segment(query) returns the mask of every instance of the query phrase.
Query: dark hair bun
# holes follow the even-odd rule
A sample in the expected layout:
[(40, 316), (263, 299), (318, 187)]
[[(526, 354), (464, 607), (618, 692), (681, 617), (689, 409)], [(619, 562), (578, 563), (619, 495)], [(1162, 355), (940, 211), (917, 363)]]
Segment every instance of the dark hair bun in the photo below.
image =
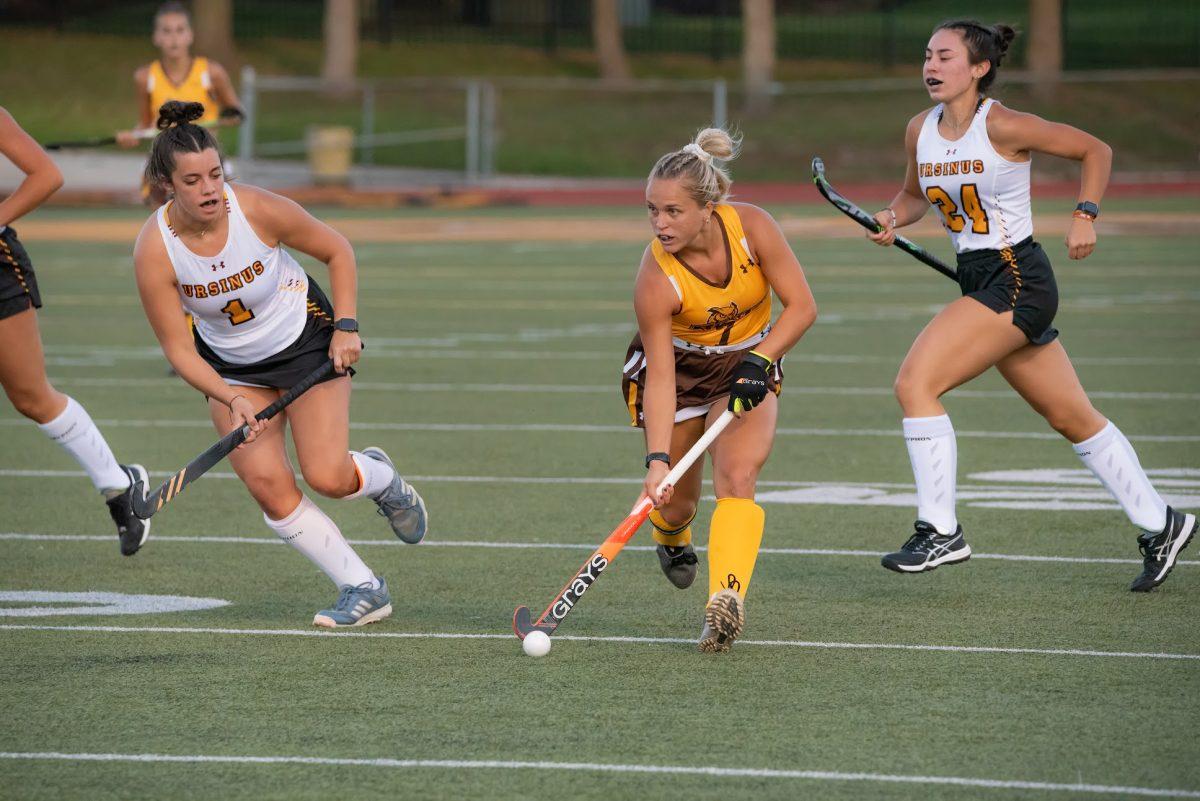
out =
[(193, 122), (201, 118), (204, 113), (204, 107), (201, 103), (195, 102), (169, 101), (161, 106), (156, 126), (160, 131), (171, 127)]
[(1016, 35), (1016, 31), (1011, 26), (1001, 23), (993, 26), (997, 43), (997, 47), (1001, 56), (1005, 55)]

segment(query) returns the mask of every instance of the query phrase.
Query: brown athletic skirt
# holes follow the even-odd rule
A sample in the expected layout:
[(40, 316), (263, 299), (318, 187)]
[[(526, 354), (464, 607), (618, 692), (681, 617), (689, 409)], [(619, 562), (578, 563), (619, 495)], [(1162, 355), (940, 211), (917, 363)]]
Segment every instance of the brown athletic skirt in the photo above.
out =
[[(736, 366), (741, 362), (750, 349), (731, 351), (720, 354), (706, 354), (702, 351), (676, 347), (674, 351), (676, 382), (676, 423), (706, 414), (714, 403), (725, 402)], [(640, 337), (635, 335), (627, 351), (622, 378), (622, 393), (631, 417), (631, 426), (644, 427), (642, 401), (646, 375), (646, 359)], [(768, 370), (768, 388), (779, 395), (783, 386), (782, 357)]]

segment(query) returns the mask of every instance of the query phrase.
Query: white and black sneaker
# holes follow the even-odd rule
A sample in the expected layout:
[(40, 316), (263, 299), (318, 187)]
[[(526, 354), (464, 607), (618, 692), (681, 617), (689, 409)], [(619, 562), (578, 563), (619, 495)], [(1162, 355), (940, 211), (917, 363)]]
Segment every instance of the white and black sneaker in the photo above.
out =
[(1144, 571), (1131, 583), (1129, 590), (1136, 592), (1148, 592), (1163, 583), (1175, 565), (1178, 555), (1189, 543), (1196, 528), (1196, 519), (1194, 515), (1180, 512), (1167, 506), (1167, 521), (1162, 532), (1155, 534), (1148, 533), (1138, 537), (1138, 546), (1144, 558)]
[(693, 545), (670, 546), (661, 544), (656, 544), (656, 551), (662, 571), (674, 586), (681, 589), (686, 589), (690, 587), (696, 578), (698, 561)]
[(117, 528), (121, 553), (125, 556), (133, 556), (142, 546), (148, 537), (151, 522), (137, 517), (133, 510), (132, 497), (136, 492), (144, 499), (148, 492), (148, 474), (144, 467), (138, 464), (120, 465), (129, 477), (131, 482), (128, 488), (105, 493), (106, 502), (111, 516)]
[(968, 560), (971, 554), (970, 546), (966, 542), (961, 525), (950, 535), (940, 534), (933, 525), (918, 519), (914, 525), (915, 532), (898, 551), (883, 556), (881, 562), (886, 569), (902, 573), (913, 573), (931, 571), (944, 564), (954, 564)]

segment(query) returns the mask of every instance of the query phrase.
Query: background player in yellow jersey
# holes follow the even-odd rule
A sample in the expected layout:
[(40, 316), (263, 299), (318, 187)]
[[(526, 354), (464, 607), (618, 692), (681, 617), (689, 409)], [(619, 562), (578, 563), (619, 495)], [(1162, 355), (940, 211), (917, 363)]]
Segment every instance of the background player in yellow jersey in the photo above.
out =
[[(739, 415), (710, 447), (717, 504), (709, 529), (709, 594), (699, 646), (703, 652), (727, 651), (744, 629), (744, 602), (764, 530), (765, 513), (754, 501), (756, 479), (773, 445), (782, 372), (780, 362), (816, 319), (816, 306), (801, 268), (776, 221), (762, 209), (746, 203), (728, 203), (731, 176), (713, 160), (734, 159), (738, 145), (724, 129), (702, 129), (693, 143), (659, 158), (650, 175), (645, 196), (654, 238), (644, 253), (636, 280), (634, 304), (639, 331), (627, 354), (623, 387), (634, 425), (645, 427), (647, 447), (645, 491), (657, 504), (650, 516), (661, 565), (670, 582), (683, 589), (691, 585), (697, 572), (691, 529), (702, 486), (703, 462), (698, 462), (675, 486), (656, 493), (673, 460), (680, 458), (727, 407)], [(782, 315), (771, 325), (772, 290), (783, 306)]]
[[(139, 113), (137, 128), (116, 133), (118, 144), (124, 147), (135, 147), (140, 139), (139, 130), (152, 129), (159, 110), (167, 101), (196, 102), (204, 106), (204, 114), (196, 123), (208, 127), (238, 124), (242, 117), (241, 106), (227, 71), (221, 64), (201, 56), (192, 56), (191, 49), (194, 37), (188, 9), (181, 2), (166, 2), (155, 13), (152, 41), (161, 53), (159, 59), (138, 68), (134, 74)], [(149, 202), (155, 207), (166, 201), (160, 187), (147, 186)]]

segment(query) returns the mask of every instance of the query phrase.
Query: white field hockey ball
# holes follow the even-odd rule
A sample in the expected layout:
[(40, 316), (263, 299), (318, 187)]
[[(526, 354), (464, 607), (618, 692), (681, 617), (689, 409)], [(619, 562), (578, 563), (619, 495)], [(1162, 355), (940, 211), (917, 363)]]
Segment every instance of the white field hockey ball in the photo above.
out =
[(551, 649), (551, 641), (548, 635), (540, 631), (533, 631), (526, 635), (522, 643), (522, 647), (526, 655), (533, 657), (542, 657), (549, 653)]

